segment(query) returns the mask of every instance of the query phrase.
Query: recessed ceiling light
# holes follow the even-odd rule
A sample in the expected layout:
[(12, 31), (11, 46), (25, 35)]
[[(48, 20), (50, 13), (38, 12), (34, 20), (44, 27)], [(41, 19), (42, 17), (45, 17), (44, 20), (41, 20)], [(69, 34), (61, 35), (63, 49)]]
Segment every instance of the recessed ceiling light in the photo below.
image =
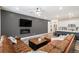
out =
[(75, 15), (73, 13), (69, 12), (68, 15), (69, 17), (73, 17)]
[(59, 18), (59, 15), (55, 16), (58, 18)]
[(62, 10), (63, 8), (64, 7), (59, 7), (59, 10)]
[(58, 15), (54, 18), (59, 19), (60, 16)]
[(17, 6), (16, 9), (16, 10), (20, 10)]

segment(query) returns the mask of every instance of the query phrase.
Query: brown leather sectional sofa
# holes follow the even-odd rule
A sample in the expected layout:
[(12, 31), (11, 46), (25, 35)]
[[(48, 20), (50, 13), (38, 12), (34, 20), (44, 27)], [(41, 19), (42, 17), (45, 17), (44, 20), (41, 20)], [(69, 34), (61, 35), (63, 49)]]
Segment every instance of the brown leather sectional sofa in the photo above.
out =
[[(42, 51), (50, 53), (64, 53), (73, 52), (74, 46), (75, 36), (73, 35), (69, 35), (63, 40), (55, 40), (51, 41), (51, 39), (47, 36), (41, 37), (43, 40), (43, 38), (47, 40), (48, 42), (49, 40), (49, 43), (45, 45), (42, 47), (41, 47), (35, 51)], [(30, 47), (29, 46), (29, 45), (23, 42), (20, 38), (21, 37), (16, 37), (16, 42), (18, 43), (14, 43), (9, 39), (7, 38), (9, 37), (4, 35), (2, 39), (3, 39), (2, 43), (0, 43), (0, 52), (5, 53), (21, 53), (33, 51), (34, 50)]]
[(44, 51), (50, 53), (66, 53), (71, 52), (74, 48), (74, 42), (75, 36), (73, 35), (69, 35), (63, 40), (54, 40), (50, 42), (46, 45), (38, 49), (38, 51)]
[(8, 37), (4, 35), (3, 37), (2, 35), (3, 39), (2, 37), (3, 40), (1, 44), (0, 42), (0, 52), (5, 53), (10, 53), (15, 52), (12, 41), (9, 39), (8, 38)]
[(23, 52), (27, 52), (32, 50), (29, 46), (22, 41), (21, 41), (19, 37), (16, 38), (17, 43), (13, 43), (10, 39), (7, 38), (9, 37), (4, 35), (2, 39), (3, 39), (3, 40), (0, 47), (0, 52), (3, 53), (14, 53), (18, 52), (16, 53)]
[(25, 44), (22, 40), (21, 41), (19, 37), (16, 38), (17, 42), (16, 47), (16, 52), (22, 53), (31, 51), (32, 49), (28, 46), (30, 45)]

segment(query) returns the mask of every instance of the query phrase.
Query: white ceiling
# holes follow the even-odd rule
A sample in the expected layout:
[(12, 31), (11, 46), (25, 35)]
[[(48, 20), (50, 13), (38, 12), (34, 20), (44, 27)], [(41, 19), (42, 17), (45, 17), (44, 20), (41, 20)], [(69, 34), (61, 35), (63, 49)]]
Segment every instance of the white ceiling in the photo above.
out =
[[(2, 6), (1, 8), (5, 10), (6, 10), (17, 13), (31, 16), (40, 18), (48, 20), (51, 20), (59, 18), (67, 18), (71, 16), (74, 17), (79, 17), (79, 6), (65, 6), (61, 7), (57, 6)], [(38, 16), (35, 14), (36, 8), (40, 8), (41, 12), (41, 16)]]

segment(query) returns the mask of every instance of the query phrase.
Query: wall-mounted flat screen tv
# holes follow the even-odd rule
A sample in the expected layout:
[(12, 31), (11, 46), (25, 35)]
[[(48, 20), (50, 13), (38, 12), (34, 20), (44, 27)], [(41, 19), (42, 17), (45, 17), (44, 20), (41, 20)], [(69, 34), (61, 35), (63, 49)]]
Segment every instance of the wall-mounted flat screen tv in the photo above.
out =
[(32, 27), (32, 20), (22, 19), (20, 19), (20, 27)]

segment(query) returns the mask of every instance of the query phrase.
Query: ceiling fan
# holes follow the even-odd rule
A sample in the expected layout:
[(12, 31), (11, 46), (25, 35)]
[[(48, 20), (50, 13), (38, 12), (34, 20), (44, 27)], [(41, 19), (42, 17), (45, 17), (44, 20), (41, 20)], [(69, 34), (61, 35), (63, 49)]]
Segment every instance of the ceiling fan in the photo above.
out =
[(34, 8), (30, 9), (32, 8), (28, 9), (28, 12), (35, 15), (36, 16), (41, 16), (41, 15), (43, 11), (42, 9), (37, 7), (38, 8)]
[(35, 14), (38, 16), (41, 16), (41, 9), (40, 8), (36, 8)]

